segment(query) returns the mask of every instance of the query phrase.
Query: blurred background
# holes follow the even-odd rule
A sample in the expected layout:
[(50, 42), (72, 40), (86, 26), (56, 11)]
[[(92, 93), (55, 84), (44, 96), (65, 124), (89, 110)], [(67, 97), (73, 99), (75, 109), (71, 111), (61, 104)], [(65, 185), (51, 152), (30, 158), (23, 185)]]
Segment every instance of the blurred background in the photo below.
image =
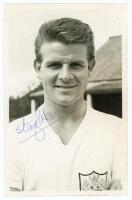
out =
[(6, 20), (7, 24), (6, 29), (6, 57), (8, 60), (6, 64), (8, 69), (7, 79), (8, 83), (6, 88), (9, 92), (9, 122), (32, 112), (44, 101), (42, 86), (36, 76), (33, 64), (35, 56), (34, 51), (34, 41), (41, 24), (48, 20), (63, 17), (68, 17), (77, 18), (89, 24), (94, 32), (96, 53), (96, 64), (92, 72), (87, 86), (87, 90), (85, 94), (85, 97), (94, 108), (103, 112), (109, 113), (122, 118), (122, 38), (123, 38), (127, 28), (126, 23), (126, 8), (124, 4), (106, 4), (97, 4), (99, 5), (91, 4), (87, 5), (83, 4), (82, 5), (78, 4), (51, 4), (23, 5), (6, 6)]

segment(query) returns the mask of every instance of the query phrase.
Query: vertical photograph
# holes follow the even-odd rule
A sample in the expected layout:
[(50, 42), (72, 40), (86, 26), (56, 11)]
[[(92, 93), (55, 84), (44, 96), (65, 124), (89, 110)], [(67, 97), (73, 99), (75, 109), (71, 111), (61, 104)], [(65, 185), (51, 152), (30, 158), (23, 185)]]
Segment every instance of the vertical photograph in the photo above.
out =
[(127, 189), (127, 96), (127, 4), (103, 4), (5, 4), (4, 12), (5, 16), (4, 36), (5, 84), (5, 149), (4, 153), (5, 163), (5, 182), (6, 193), (10, 196), (34, 195), (35, 194), (43, 196), (48, 195), (127, 195)]

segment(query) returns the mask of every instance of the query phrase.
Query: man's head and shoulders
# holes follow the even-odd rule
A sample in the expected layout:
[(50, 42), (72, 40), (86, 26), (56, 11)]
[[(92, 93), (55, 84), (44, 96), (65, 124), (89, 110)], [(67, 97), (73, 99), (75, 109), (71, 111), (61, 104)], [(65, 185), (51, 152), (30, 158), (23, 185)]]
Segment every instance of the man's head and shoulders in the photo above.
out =
[[(34, 62), (34, 66), (38, 77), (42, 82), (44, 90), (44, 104), (48, 109), (49, 113), (53, 112), (57, 110), (66, 111), (78, 110), (81, 112), (91, 116), (90, 118), (96, 123), (109, 124), (114, 125), (120, 121), (117, 117), (97, 111), (89, 107), (84, 99), (84, 93), (86, 89), (90, 72), (91, 72), (95, 64), (95, 57), (94, 38), (93, 33), (89, 25), (81, 22), (80, 20), (68, 18), (60, 18), (62, 19), (53, 20), (43, 24), (40, 28), (37, 36), (35, 42), (35, 50), (36, 58)], [(16, 126), (19, 122), (30, 121), (34, 121), (36, 117), (36, 113), (43, 115), (43, 104), (34, 113), (14, 121), (12, 124)], [(81, 106), (83, 110), (80, 110)]]

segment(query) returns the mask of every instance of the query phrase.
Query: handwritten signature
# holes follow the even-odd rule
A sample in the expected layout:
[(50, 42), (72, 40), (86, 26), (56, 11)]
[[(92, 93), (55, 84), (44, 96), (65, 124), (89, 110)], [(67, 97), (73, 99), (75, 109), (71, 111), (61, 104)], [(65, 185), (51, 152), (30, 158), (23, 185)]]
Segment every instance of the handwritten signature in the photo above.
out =
[[(38, 109), (35, 113), (35, 119), (33, 120), (26, 120), (28, 119), (24, 117), (23, 116), (22, 121), (16, 128), (17, 133), (19, 134), (26, 133), (32, 131), (33, 131), (33, 135), (28, 136), (27, 138), (20, 142), (22, 143), (34, 136), (35, 136), (38, 141), (41, 141), (45, 139), (45, 129), (49, 127), (51, 125), (55, 123), (59, 120), (56, 116), (55, 113), (47, 113), (44, 115), (42, 111)], [(47, 122), (48, 120), (48, 124)]]

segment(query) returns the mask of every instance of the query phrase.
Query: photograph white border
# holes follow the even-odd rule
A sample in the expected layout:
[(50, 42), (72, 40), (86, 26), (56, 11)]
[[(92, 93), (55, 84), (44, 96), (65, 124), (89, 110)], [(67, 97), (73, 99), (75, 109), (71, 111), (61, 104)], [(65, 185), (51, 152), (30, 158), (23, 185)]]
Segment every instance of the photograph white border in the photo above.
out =
[[(128, 2), (129, 7), (128, 11), (129, 10), (128, 22), (129, 22), (128, 26), (129, 30), (128, 37), (128, 63), (129, 67), (128, 80), (128, 87), (129, 91), (128, 95), (129, 107), (129, 119), (128, 117), (129, 125), (129, 147), (132, 146), (131, 141), (132, 141), (132, 137), (130, 134), (130, 133), (132, 129), (131, 125), (132, 113), (131, 114), (132, 108), (131, 104), (132, 100), (132, 93), (131, 95), (132, 87), (132, 83), (131, 79), (132, 69), (130, 68), (131, 64), (131, 53), (132, 51), (130, 43), (132, 44), (131, 34), (130, 21), (132, 13), (131, 10), (131, 4), (132, 3)], [(0, 164), (0, 174), (2, 178), (0, 180), (0, 198), (4, 199), (5, 198), (4, 191), (4, 179), (3, 175), (4, 175), (3, 156), (3, 148), (4, 150), (3, 141), (4, 140), (3, 135), (5, 134), (1, 134), (0, 137), (0, 145), (1, 159), (2, 157)], [(1, 73), (0, 72), (1, 77), (0, 78), (1, 82), (1, 86), (0, 89), (2, 95), (3, 93), (3, 89), (4, 75), (3, 69), (4, 64), (3, 59), (3, 52), (1, 55), (0, 63), (2, 67), (0, 67)], [(1, 33), (3, 33), (3, 4), (6, 3), (18, 3), (18, 1), (2, 1), (0, 6), (1, 12), (0, 14), (1, 18), (0, 25), (2, 28)], [(131, 182), (131, 178), (129, 178), (129, 187), (128, 196), (116, 197), (109, 196), (108, 198), (113, 199), (119, 199), (117, 198), (126, 199), (130, 199), (132, 198), (132, 194), (130, 188), (132, 184)], [(3, 133), (4, 128), (3, 127), (3, 117), (4, 113), (3, 106), (3, 94), (0, 102), (0, 108), (2, 112), (1, 112), (0, 116), (1, 129), (1, 133)], [(61, 3), (58, 1), (47, 1), (49, 2), (41, 1), (19, 1), (19, 3)], [(131, 163), (132, 159), (132, 153), (130, 148), (129, 150), (129, 177), (132, 177), (132, 167)], [(88, 197), (83, 197), (86, 199), (95, 199), (97, 198), (106, 199), (106, 197), (102, 196), (94, 197), (86, 196)], [(127, 3), (127, 1), (107, 1), (107, 3)], [(92, 3), (106, 3), (106, 1), (92, 1)], [(91, 3), (91, 1), (81, 1), (81, 3)], [(72, 3), (80, 3), (80, 1), (72, 1)], [(0, 41), (3, 41), (3, 35), (0, 39)], [(82, 196), (80, 198), (79, 196), (75, 198), (78, 199), (83, 198)], [(3, 46), (2, 44), (1, 51), (2, 53), (3, 51)], [(45, 199), (52, 199), (49, 197), (45, 197)], [(54, 199), (58, 199), (58, 197), (54, 197), (52, 198)], [(70, 198), (71, 199), (75, 199), (74, 197), (70, 197)], [(60, 197), (59, 198), (63, 199), (63, 197)], [(69, 198), (69, 197), (64, 197), (65, 198)], [(38, 199), (38, 198), (39, 197), (35, 198)], [(69, 2), (68, 0), (67, 3)]]

